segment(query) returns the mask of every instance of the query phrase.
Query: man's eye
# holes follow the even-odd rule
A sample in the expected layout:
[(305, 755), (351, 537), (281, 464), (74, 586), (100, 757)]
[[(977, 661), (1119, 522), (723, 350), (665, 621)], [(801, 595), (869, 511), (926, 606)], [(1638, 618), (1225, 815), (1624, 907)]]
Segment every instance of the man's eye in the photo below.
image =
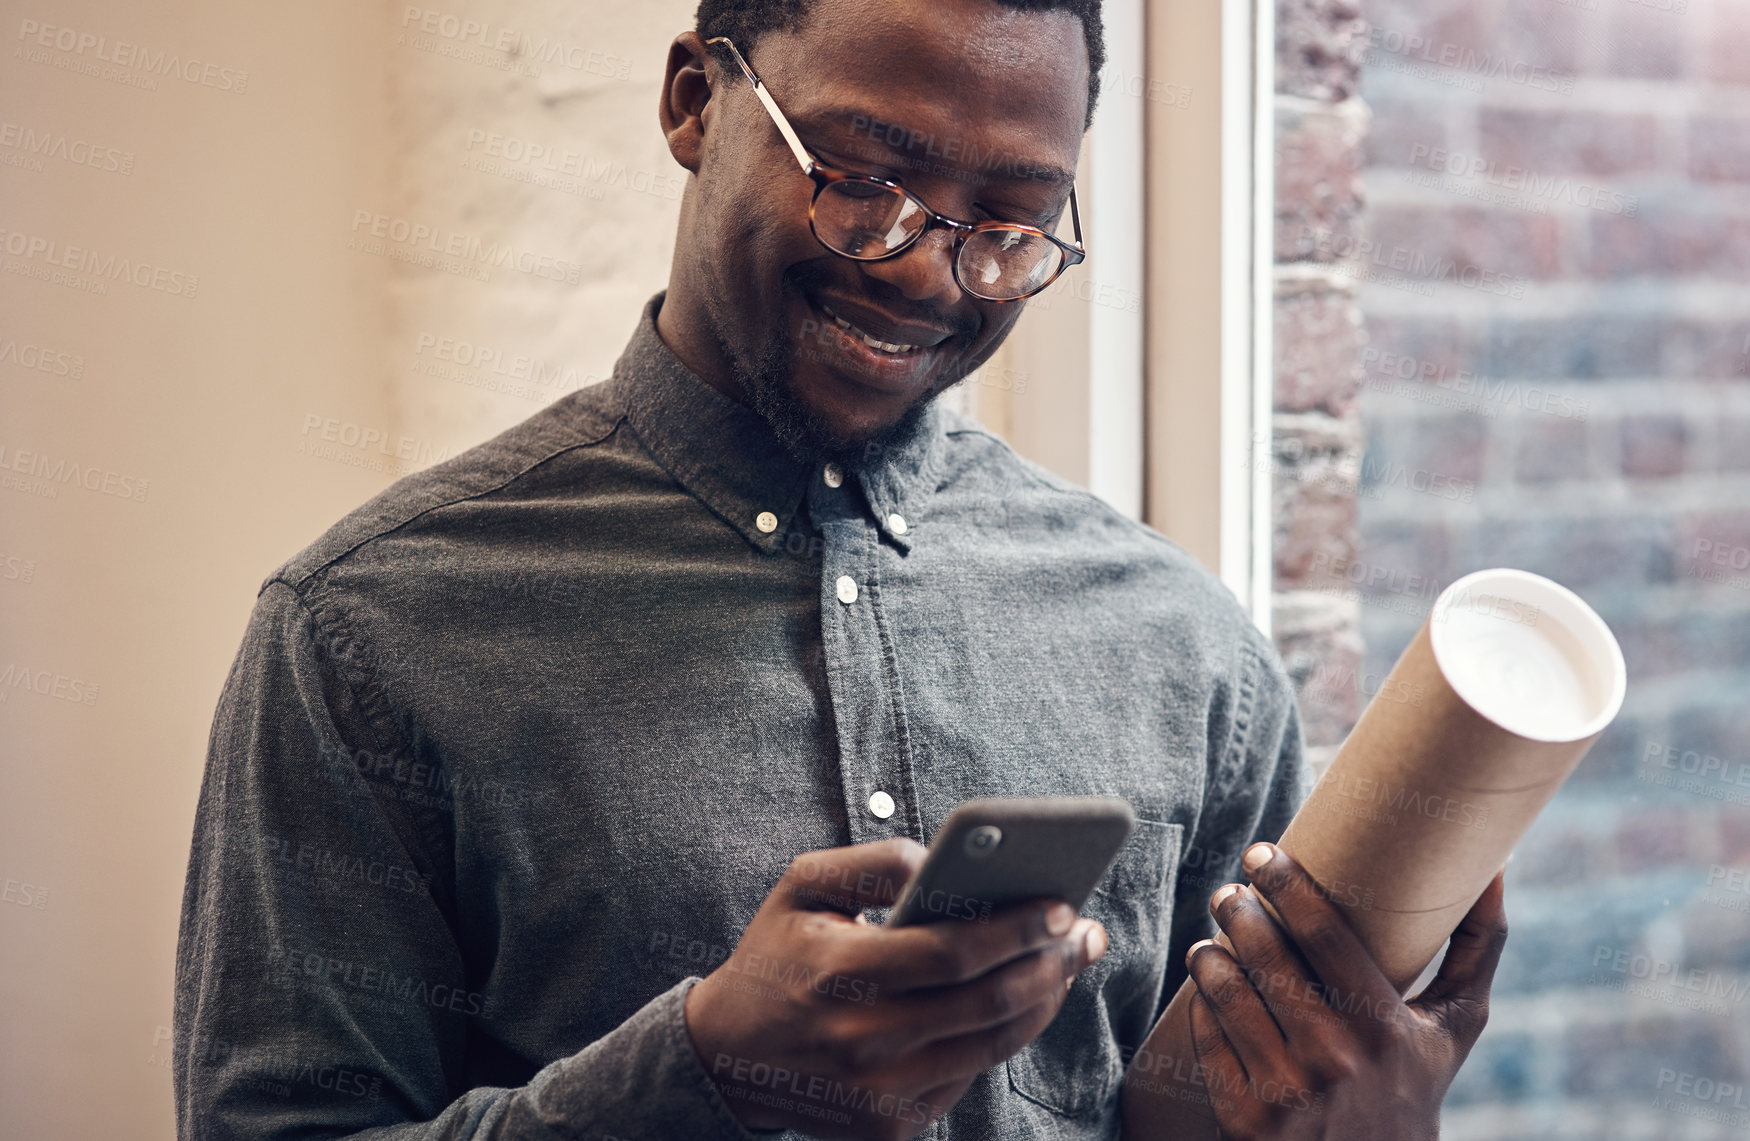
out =
[(847, 173), (896, 181), (898, 176), (890, 170), (853, 157), (817, 147), (811, 147), (814, 153), (826, 160), (827, 164)]
[[(1049, 231), (1050, 227), (1047, 221), (1025, 211), (1005, 209), (995, 212), (988, 208), (980, 206), (976, 208), (980, 216), (979, 220), (1003, 222), (1007, 224), (1028, 226)], [(1005, 242), (1004, 248), (1008, 248), (1008, 244), (1011, 239), (1018, 240), (1022, 235), (1011, 235)]]

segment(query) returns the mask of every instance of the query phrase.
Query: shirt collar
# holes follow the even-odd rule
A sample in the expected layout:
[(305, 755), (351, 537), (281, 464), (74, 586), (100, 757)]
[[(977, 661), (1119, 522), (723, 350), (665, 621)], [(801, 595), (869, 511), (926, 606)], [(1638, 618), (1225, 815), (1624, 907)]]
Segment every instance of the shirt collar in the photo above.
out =
[[(781, 548), (811, 481), (823, 480), (823, 464), (806, 465), (793, 458), (759, 414), (712, 388), (690, 372), (656, 332), (656, 315), (665, 297), (665, 290), (649, 299), (609, 381), (634, 431), (656, 459), (679, 483), (758, 548), (769, 553)], [(920, 416), (914, 431), (888, 445), (855, 473), (875, 525), (903, 552), (908, 551), (935, 487), (945, 445), (943, 412), (933, 400)], [(776, 521), (769, 531), (760, 527), (760, 516), (769, 511)]]

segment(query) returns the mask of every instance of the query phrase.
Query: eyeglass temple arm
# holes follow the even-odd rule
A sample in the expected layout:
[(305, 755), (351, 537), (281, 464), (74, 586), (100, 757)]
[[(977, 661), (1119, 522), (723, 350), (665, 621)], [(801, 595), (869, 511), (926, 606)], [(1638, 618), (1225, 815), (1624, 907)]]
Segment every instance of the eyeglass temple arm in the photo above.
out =
[(811, 173), (814, 167), (813, 161), (788, 122), (778, 108), (762, 82), (728, 37), (714, 37), (706, 41), (707, 46), (722, 44), (728, 48), (738, 66), (750, 82), (756, 95), (767, 111), (795, 157), (805, 173)]
[(1073, 231), (1077, 250), (1085, 254), (1085, 249), (1079, 219), (1079, 211), (1074, 187), (1072, 185), (1069, 197), (1069, 203), (1071, 211)]

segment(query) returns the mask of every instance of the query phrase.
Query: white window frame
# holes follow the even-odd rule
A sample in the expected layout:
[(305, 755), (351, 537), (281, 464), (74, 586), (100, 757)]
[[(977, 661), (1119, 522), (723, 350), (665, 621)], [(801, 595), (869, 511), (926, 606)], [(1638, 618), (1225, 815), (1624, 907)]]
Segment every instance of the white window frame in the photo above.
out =
[(1148, 521), (1185, 547), (1220, 576), (1267, 634), (1270, 629), (1272, 584), (1271, 437), (1273, 392), (1274, 4), (1267, 0), (1221, 0), (1221, 4), (1162, 4), (1151, 7), (1148, 34), (1149, 66), (1193, 88), (1191, 107), (1177, 112), (1151, 109), (1147, 157), (1149, 216), (1148, 334)]
[(1275, 14), (1272, 0), (1220, 0), (1216, 5), (1107, 0), (1105, 16), (1109, 56), (1096, 120), (1085, 138), (1078, 179), (1090, 256), (1030, 307), (968, 394), (973, 412), (1025, 454), (1162, 531), (1221, 577), (1266, 634), (1270, 631), (1272, 588), (1273, 225)]

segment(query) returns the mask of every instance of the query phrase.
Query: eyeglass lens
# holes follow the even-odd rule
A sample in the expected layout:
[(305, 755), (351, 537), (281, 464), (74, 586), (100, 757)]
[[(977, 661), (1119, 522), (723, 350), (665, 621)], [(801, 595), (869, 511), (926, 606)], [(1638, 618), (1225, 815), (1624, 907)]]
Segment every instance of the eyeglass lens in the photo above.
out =
[[(853, 258), (868, 259), (883, 257), (912, 240), (926, 225), (927, 215), (906, 193), (877, 183), (847, 178), (827, 185), (814, 202), (813, 224), (818, 238), (832, 250)], [(1053, 276), (1064, 256), (1052, 241), (1020, 230), (986, 230), (969, 235), (960, 250), (956, 268), (962, 285), (977, 296), (993, 300), (1011, 300), (1030, 292)]]

